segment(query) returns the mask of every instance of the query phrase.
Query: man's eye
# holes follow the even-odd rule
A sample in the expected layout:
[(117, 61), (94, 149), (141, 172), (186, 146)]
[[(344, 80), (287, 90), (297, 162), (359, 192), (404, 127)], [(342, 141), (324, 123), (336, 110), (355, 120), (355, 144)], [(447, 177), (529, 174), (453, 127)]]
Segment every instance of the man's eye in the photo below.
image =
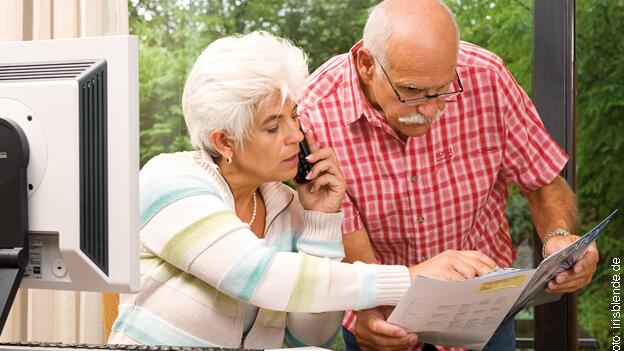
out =
[(423, 90), (415, 87), (406, 87), (403, 89), (405, 94), (411, 96), (417, 96), (423, 93)]

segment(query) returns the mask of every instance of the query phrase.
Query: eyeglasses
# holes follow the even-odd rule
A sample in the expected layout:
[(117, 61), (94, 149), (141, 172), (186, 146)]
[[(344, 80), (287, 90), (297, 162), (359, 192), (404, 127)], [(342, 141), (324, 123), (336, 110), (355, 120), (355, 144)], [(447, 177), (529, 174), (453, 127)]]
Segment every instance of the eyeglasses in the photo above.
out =
[(375, 56), (375, 59), (378, 63), (383, 73), (386, 78), (399, 101), (404, 104), (410, 106), (414, 106), (420, 104), (425, 101), (432, 99), (437, 99), (441, 98), (447, 100), (456, 97), (464, 91), (462, 83), (456, 70), (455, 75), (457, 79), (459, 87), (459, 90), (451, 92), (443, 93), (438, 93), (431, 95), (425, 95), (421, 97), (405, 99), (401, 97), (399, 93), (390, 79), (387, 74), (383, 66), (379, 60)]

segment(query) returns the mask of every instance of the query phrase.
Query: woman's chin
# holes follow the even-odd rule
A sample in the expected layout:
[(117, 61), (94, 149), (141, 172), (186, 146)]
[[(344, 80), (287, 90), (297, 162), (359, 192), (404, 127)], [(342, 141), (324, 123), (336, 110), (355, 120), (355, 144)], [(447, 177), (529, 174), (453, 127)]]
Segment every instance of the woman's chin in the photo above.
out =
[(287, 170), (276, 170), (275, 172), (271, 172), (272, 177), (272, 181), (276, 181), (283, 182), (288, 181), (294, 179), (297, 173), (297, 169), (295, 166), (295, 168)]
[(284, 180), (287, 181), (287, 180), (291, 180), (295, 178), (297, 174), (297, 169), (295, 169), (295, 170), (288, 173)]
[(295, 168), (284, 173), (284, 176), (282, 180), (280, 181), (288, 181), (294, 179), (297, 173), (297, 167), (295, 167)]

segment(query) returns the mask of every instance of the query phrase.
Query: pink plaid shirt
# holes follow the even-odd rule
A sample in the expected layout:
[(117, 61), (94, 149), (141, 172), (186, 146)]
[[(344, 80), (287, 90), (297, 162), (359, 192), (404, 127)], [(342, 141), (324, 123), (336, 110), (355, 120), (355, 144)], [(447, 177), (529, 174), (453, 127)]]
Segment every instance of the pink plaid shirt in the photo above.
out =
[[(399, 264), (411, 266), (446, 250), (479, 250), (490, 256), (502, 267), (510, 266), (514, 256), (505, 209), (508, 195), (507, 183), (511, 181), (528, 191), (535, 190), (551, 182), (567, 162), (567, 156), (546, 131), (531, 101), (509, 72), (500, 58), (480, 47), (464, 42), (460, 46), (457, 69), (465, 90), (454, 101), (446, 103), (446, 112), (436, 121), (425, 136), (417, 138), (411, 137), (404, 143), (389, 126), (381, 114), (373, 108), (361, 91), (354, 61), (355, 50), (361, 46), (360, 41), (348, 53), (334, 57), (313, 73), (300, 105), (303, 126), (313, 130), (320, 145), (332, 147), (336, 152), (348, 184), (348, 194), (342, 208), (345, 215), (342, 233), (350, 233), (363, 227), (367, 229), (377, 260), (383, 264)], [(353, 332), (356, 315), (348, 312), (343, 324)], [(450, 89), (458, 90), (457, 82)]]

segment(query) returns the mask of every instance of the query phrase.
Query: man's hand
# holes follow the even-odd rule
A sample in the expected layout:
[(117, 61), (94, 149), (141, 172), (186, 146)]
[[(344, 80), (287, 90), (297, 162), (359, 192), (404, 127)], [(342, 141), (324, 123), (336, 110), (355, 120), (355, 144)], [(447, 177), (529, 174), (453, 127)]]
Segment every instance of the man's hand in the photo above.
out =
[(419, 275), (442, 280), (461, 280), (475, 278), (473, 277), (486, 274), (498, 268), (496, 263), (486, 255), (479, 251), (465, 251), (447, 250), (419, 264), (409, 268), (412, 281)]
[[(598, 250), (594, 242), (592, 243), (580, 260), (576, 262), (572, 268), (557, 275), (553, 280), (549, 282), (545, 292), (552, 293), (566, 293), (576, 291), (590, 283), (593, 275), (596, 269), (599, 258)], [(577, 240), (580, 236), (572, 235), (556, 236), (546, 241), (546, 246), (544, 251), (547, 256), (567, 246)]]
[(357, 321), (355, 327), (355, 334), (357, 343), (362, 351), (372, 350), (391, 351), (397, 351), (406, 349), (416, 344), (418, 341), (417, 335), (413, 333), (407, 333), (404, 328), (386, 321), (386, 319), (393, 310), (393, 306), (380, 306), (372, 309), (362, 310), (357, 312)]

